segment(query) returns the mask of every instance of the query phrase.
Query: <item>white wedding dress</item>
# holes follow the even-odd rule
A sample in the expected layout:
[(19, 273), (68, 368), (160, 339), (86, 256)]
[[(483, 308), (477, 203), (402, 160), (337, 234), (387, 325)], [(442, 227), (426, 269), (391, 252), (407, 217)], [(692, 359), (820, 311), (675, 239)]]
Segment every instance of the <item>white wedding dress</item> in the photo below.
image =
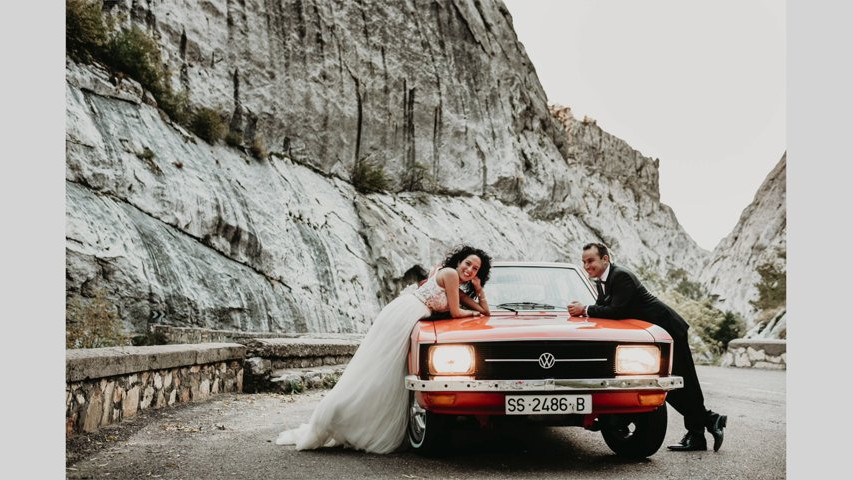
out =
[(432, 274), (422, 286), (416, 288), (412, 285), (382, 309), (334, 388), (323, 398), (314, 411), (308, 423), (279, 434), (276, 445), (295, 445), (298, 450), (312, 449), (339, 445), (375, 453), (390, 453), (404, 442), (407, 424), (409, 395), (404, 386), (404, 377), (407, 373), (407, 356), (411, 332), (417, 321), (435, 312), (448, 310), (446, 293)]

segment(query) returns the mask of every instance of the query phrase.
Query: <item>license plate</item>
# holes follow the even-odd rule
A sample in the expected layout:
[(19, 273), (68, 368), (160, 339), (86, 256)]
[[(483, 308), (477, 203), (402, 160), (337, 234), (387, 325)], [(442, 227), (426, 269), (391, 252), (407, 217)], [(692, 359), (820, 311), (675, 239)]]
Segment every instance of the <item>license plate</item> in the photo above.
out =
[(530, 415), (553, 414), (583, 414), (592, 412), (592, 395), (505, 395), (505, 411), (507, 415)]

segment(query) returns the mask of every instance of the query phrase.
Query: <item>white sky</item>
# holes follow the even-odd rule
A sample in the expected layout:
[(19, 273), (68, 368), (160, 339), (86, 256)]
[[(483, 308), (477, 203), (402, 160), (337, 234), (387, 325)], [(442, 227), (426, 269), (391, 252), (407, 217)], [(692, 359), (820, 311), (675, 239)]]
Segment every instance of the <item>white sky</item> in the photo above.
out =
[(511, 14), (517, 34), (533, 64), (550, 102), (571, 107), (575, 118), (593, 117), (602, 129), (622, 139), (646, 156), (660, 159), (661, 201), (673, 208), (682, 226), (701, 247), (710, 250), (734, 228), (743, 209), (752, 201), (758, 187), (786, 150), (785, 132), (786, 108), (786, 13), (784, 0), (504, 0)]

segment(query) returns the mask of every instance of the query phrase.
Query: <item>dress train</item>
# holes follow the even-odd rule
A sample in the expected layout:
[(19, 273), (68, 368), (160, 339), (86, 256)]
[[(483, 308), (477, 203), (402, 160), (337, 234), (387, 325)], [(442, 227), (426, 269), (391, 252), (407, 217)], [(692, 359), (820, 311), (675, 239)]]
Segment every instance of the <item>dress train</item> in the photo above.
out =
[(409, 395), (403, 384), (407, 371), (407, 356), (412, 328), (419, 319), (429, 316), (431, 312), (424, 303), (407, 290), (382, 309), (335, 386), (320, 402), (313, 412), (309, 422), (279, 434), (276, 445), (295, 445), (298, 450), (312, 449), (338, 445), (374, 453), (390, 453), (403, 444), (407, 425)]

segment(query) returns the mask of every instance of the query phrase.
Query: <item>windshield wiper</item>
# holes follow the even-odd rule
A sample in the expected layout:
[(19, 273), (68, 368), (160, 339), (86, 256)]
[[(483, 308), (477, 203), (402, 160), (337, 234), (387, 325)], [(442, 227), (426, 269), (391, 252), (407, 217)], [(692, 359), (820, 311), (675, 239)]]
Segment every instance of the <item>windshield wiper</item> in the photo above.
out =
[(516, 304), (511, 304), (503, 303), (496, 306), (499, 308), (511, 311), (515, 313), (518, 313), (516, 309), (511, 308), (507, 305), (514, 305)]
[(497, 308), (501, 308), (509, 310), (517, 313), (517, 310), (509, 307), (516, 307), (528, 309), (537, 309), (552, 310), (556, 308), (555, 306), (548, 304), (543, 303), (527, 302), (510, 302), (497, 305)]

